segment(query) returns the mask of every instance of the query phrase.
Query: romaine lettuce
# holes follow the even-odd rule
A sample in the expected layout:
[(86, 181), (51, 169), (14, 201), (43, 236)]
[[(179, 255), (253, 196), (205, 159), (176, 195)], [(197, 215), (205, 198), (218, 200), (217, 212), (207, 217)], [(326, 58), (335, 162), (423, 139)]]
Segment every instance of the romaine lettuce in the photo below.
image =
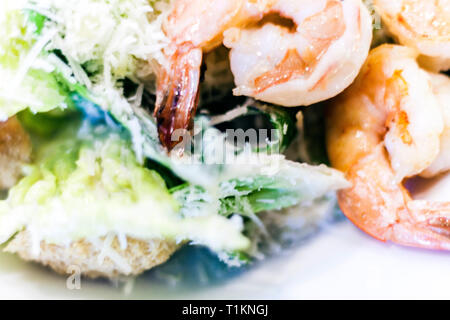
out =
[(51, 37), (51, 33), (39, 34), (43, 27), (43, 21), (36, 16), (21, 9), (18, 4), (13, 4), (12, 0), (4, 0), (0, 8), (0, 77), (1, 81), (0, 90), (0, 120), (5, 120), (19, 112), (28, 108), (33, 112), (46, 112), (58, 108), (65, 109), (71, 104), (66, 91), (58, 82), (53, 73), (55, 68), (44, 49)]
[[(97, 0), (69, 1), (53, 0), (23, 1), (26, 5), (12, 5), (13, 1), (4, 0), (5, 10), (0, 12), (0, 79), (12, 79), (0, 86), (0, 121), (20, 112), (19, 117), (30, 132), (53, 141), (38, 144), (34, 164), (28, 167), (26, 177), (10, 191), (8, 198), (0, 203), (0, 242), (6, 241), (17, 232), (25, 228), (32, 233), (36, 243), (43, 239), (51, 243), (66, 244), (79, 239), (94, 239), (110, 233), (142, 239), (161, 238), (175, 241), (202, 244), (220, 253), (224, 260), (245, 260), (254, 240), (245, 236), (247, 224), (264, 229), (258, 213), (286, 208), (320, 199), (330, 192), (348, 186), (341, 173), (323, 166), (310, 166), (289, 161), (281, 154), (295, 137), (295, 119), (291, 112), (250, 100), (242, 115), (264, 115), (275, 130), (275, 139), (262, 146), (236, 146), (226, 141), (226, 135), (213, 126), (218, 119), (204, 116), (197, 117), (195, 135), (185, 152), (168, 155), (160, 144), (154, 119), (141, 106), (144, 88), (136, 73), (139, 60), (152, 59), (164, 61), (161, 50), (166, 40), (160, 27), (162, 17), (156, 9), (167, 1), (125, 0)], [(73, 126), (56, 138), (61, 109), (65, 115), (78, 110), (84, 116), (83, 126), (78, 130), (78, 115), (73, 118)], [(144, 166), (147, 160), (157, 163), (181, 182), (169, 191), (159, 173)], [(138, 87), (134, 96), (125, 95), (122, 80), (129, 77)], [(98, 17), (95, 8), (102, 12)]]
[(137, 161), (127, 140), (103, 127), (90, 128), (86, 123), (79, 132), (72, 130), (67, 131), (59, 138), (40, 148), (35, 163), (29, 167), (27, 176), (11, 189), (7, 199), (0, 202), (0, 242), (5, 242), (17, 232), (26, 227), (38, 244), (42, 239), (50, 243), (68, 244), (72, 241), (96, 239), (110, 233), (128, 236), (144, 240), (156, 238), (180, 242), (190, 241), (207, 246), (216, 251), (229, 251), (242, 250), (248, 247), (250, 241), (242, 235), (242, 221), (238, 219), (228, 219), (214, 212), (208, 212), (195, 216), (184, 216), (179, 209), (180, 205), (169, 192), (160, 176), (154, 171), (142, 167)]

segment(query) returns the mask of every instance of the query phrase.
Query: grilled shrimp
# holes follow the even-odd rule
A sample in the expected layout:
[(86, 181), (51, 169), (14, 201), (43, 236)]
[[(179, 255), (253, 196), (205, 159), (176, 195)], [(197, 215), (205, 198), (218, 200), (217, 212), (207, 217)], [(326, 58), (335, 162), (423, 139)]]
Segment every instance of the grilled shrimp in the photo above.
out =
[(5, 122), (0, 122), (0, 190), (4, 190), (13, 186), (17, 181), (21, 174), (21, 165), (29, 160), (31, 152), (31, 143), (28, 135), (24, 130), (19, 122), (16, 118), (11, 118)]
[(416, 50), (406, 47), (391, 45), (384, 45), (373, 50), (354, 84), (340, 96), (330, 102), (327, 120), (327, 149), (333, 166), (345, 172), (348, 180), (352, 183), (352, 187), (339, 192), (339, 204), (346, 216), (362, 230), (378, 239), (409, 246), (450, 250), (450, 202), (436, 202), (413, 200), (402, 183), (403, 179), (419, 174), (432, 167), (440, 155), (442, 144), (441, 139), (444, 128), (442, 101), (440, 96), (448, 93), (448, 87), (444, 90), (440, 81), (449, 83), (439, 78), (439, 82), (418, 66)]
[(374, 0), (374, 4), (376, 8), (390, 32), (401, 44), (412, 47), (418, 50), (422, 55), (418, 60), (426, 67), (434, 71), (450, 70), (450, 0)]
[(177, 0), (164, 26), (164, 30), (171, 43), (166, 50), (167, 64), (161, 68), (158, 77), (157, 99), (155, 111), (161, 142), (170, 149), (178, 142), (170, 140), (175, 129), (189, 129), (193, 116), (196, 111), (203, 53), (210, 51), (223, 43), (230, 49), (230, 62), (236, 85), (235, 94), (253, 97), (260, 100), (285, 106), (307, 105), (333, 97), (342, 91), (354, 80), (368, 53), (372, 37), (371, 16), (360, 0), (296, 0)]

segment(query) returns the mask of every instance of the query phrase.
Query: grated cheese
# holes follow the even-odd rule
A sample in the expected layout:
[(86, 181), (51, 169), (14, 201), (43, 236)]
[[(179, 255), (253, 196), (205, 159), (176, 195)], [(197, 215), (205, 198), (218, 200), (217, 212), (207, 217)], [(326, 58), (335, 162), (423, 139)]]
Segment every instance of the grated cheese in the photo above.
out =
[[(54, 19), (48, 27), (59, 31), (52, 44), (52, 48), (61, 50), (68, 59), (80, 65), (89, 63), (89, 67), (101, 72), (96, 81), (104, 81), (111, 85), (118, 79), (134, 75), (138, 60), (155, 60), (159, 63), (163, 63), (164, 57), (162, 51), (168, 42), (162, 30), (163, 14), (156, 10), (154, 1), (141, 0), (33, 0), (32, 7), (38, 12), (45, 13), (49, 19)], [(169, 7), (168, 0), (159, 0), (157, 9), (166, 11)], [(76, 79), (83, 83), (83, 79)]]

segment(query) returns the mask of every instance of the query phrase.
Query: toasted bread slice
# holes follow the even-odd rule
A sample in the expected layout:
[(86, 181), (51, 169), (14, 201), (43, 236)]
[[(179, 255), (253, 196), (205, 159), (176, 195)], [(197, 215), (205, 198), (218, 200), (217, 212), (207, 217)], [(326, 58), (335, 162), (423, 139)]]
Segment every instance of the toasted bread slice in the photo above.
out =
[(20, 177), (22, 173), (22, 165), (29, 161), (31, 153), (31, 143), (28, 134), (26, 133), (17, 119), (14, 117), (4, 122), (0, 122), (0, 190), (4, 190), (14, 186), (14, 185)]
[[(76, 271), (81, 272), (82, 275), (93, 278), (100, 277), (114, 278), (120, 276), (136, 275), (165, 262), (180, 246), (173, 242), (157, 239), (146, 241), (139, 240), (128, 237), (122, 247), (116, 237), (104, 237), (94, 242), (90, 241), (77, 241), (67, 246), (51, 244), (42, 241), (39, 248), (34, 248), (30, 232), (22, 231), (15, 236), (6, 246), (5, 251), (18, 254), (24, 260), (37, 262), (49, 267), (61, 274), (71, 274)], [(30, 139), (17, 119), (14, 117), (5, 122), (0, 122), (0, 190), (5, 190), (15, 185), (22, 174), (22, 165), (29, 161), (32, 149)]]
[(86, 277), (95, 278), (99, 277), (114, 278), (121, 276), (128, 276), (137, 275), (143, 272), (167, 261), (172, 254), (180, 247), (174, 242), (156, 239), (148, 241), (143, 241), (130, 238), (126, 238), (126, 246), (121, 247), (119, 240), (115, 237), (104, 237), (95, 242), (81, 241), (74, 242), (68, 246), (63, 246), (51, 244), (41, 241), (39, 250), (33, 250), (31, 237), (29, 232), (23, 231), (15, 236), (8, 244), (5, 249), (5, 252), (16, 253), (25, 260), (37, 262), (49, 267), (61, 274), (71, 274), (74, 272), (79, 272)]

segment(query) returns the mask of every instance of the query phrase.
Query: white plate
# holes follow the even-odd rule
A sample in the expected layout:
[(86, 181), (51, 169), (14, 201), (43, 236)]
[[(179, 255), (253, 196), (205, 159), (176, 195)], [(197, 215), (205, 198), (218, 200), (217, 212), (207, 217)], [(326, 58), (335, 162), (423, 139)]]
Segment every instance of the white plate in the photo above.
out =
[[(335, 225), (331, 225), (298, 248), (265, 262), (252, 270), (219, 285), (200, 289), (180, 289), (152, 282), (146, 278), (137, 278), (130, 294), (126, 294), (122, 284), (117, 287), (105, 281), (93, 281), (81, 280), (81, 290), (69, 290), (66, 286), (66, 278), (56, 275), (42, 267), (20, 261), (17, 257), (6, 254), (0, 254), (0, 298), (53, 299), (95, 299), (103, 298), (118, 299), (129, 298), (220, 299), (266, 299), (354, 298), (358, 299), (373, 298), (389, 299), (393, 298), (450, 299), (450, 257), (449, 253), (406, 248), (379, 242), (369, 237), (345, 220)], [(450, 175), (445, 178), (425, 183), (419, 183), (416, 197), (440, 200), (450, 199)]]

